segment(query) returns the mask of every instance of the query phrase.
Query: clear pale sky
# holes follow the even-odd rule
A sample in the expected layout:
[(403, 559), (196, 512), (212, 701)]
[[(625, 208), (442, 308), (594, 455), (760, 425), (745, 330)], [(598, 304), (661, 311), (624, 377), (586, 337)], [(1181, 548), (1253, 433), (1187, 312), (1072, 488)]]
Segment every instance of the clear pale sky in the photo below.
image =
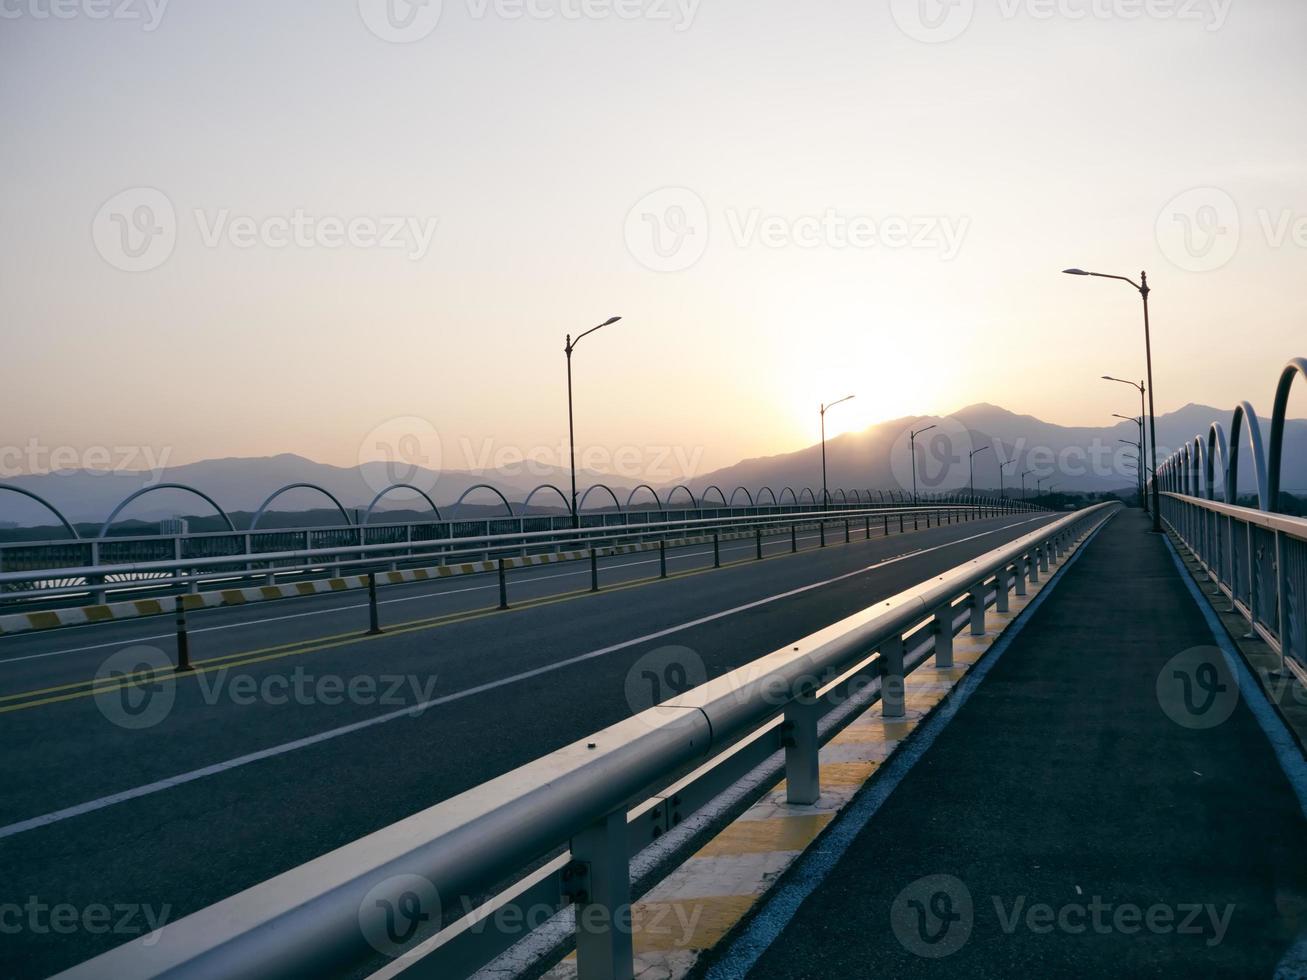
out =
[[(0, 250), (5, 445), (167, 447), (173, 461), (286, 452), (353, 466), (369, 433), (397, 416), (428, 418), (441, 437), (446, 465), (466, 465), (464, 447), (559, 447), (567, 431), (563, 338), (619, 313), (625, 321), (585, 340), (575, 355), (579, 444), (697, 452), (702, 470), (815, 442), (819, 401), (859, 393), (831, 414), (829, 432), (986, 401), (1062, 424), (1100, 425), (1136, 406), (1127, 390), (1097, 380), (1100, 374), (1144, 375), (1139, 297), (1123, 284), (1059, 276), (1070, 265), (1135, 276), (1146, 267), (1152, 280), (1158, 410), (1249, 398), (1265, 414), (1284, 360), (1307, 352), (1307, 135), (1303, 107), (1307, 5), (1298, 0), (984, 0), (970, 14), (966, 0), (832, 0), (819, 4), (756, 0), (538, 0), (517, 19), (508, 0), (446, 0), (430, 33), (397, 44), (378, 35), (433, 10), (363, 0), (287, 3), (112, 0), (140, 19), (97, 18), (98, 0), (68, 0), (71, 17), (46, 17), (51, 0), (1, 0)], [(438, 222), (428, 249), (284, 244), (275, 221), (306, 220)], [(113, 237), (137, 212), (139, 187), (158, 190), (175, 211), (175, 244), (158, 267), (132, 272), (114, 266)], [(674, 226), (694, 230), (669, 259)], [(230, 222), (253, 218), (252, 245)], [(894, 239), (902, 217), (916, 248)], [(847, 241), (853, 225), (876, 243)]]

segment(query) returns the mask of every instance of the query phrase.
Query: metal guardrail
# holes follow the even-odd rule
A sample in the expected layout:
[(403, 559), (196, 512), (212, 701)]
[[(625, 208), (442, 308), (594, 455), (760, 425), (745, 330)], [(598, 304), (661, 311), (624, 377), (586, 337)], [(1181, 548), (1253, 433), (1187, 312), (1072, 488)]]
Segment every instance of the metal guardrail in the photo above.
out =
[(1307, 684), (1307, 519), (1286, 516), (1167, 491), (1161, 495), (1161, 517), (1197, 558), (1213, 582), (1249, 622), (1252, 631), (1280, 654), (1284, 668), (1292, 669)]
[(179, 589), (198, 590), (202, 585), (256, 580), (272, 586), (280, 576), (289, 580), (329, 569), (334, 576), (346, 569), (415, 567), (461, 560), (557, 552), (576, 547), (613, 546), (629, 541), (648, 541), (674, 534), (729, 529), (775, 528), (907, 515), (915, 520), (943, 514), (993, 514), (1034, 511), (1029, 505), (995, 502), (987, 506), (941, 505), (906, 508), (826, 510), (775, 515), (731, 516), (617, 525), (477, 535), (420, 543), (410, 542), (350, 545), (201, 558), (174, 558), (165, 560), (0, 572), (0, 603), (30, 603), (35, 599), (76, 598), (102, 605), (111, 591), (140, 595), (143, 588), (166, 594)]
[(424, 956), (403, 959), (403, 976), (463, 977), (523, 937), (521, 931), (496, 928), (488, 913), (508, 907), (573, 908), (580, 980), (631, 977), (632, 969), (631, 859), (734, 782), (782, 750), (790, 801), (812, 804), (820, 793), (818, 759), (821, 726), (854, 691), (878, 691), (886, 718), (904, 715), (904, 675), (933, 654), (942, 668), (952, 664), (953, 635), (964, 628), (982, 634), (989, 606), (1006, 612), (1012, 590), (1019, 595), (1062, 553), (1114, 514), (1118, 505), (1102, 504), (1063, 518), (745, 666), (535, 761), (73, 968), (62, 975), (70, 980), (109, 977), (295, 978), (343, 974), (417, 947)]

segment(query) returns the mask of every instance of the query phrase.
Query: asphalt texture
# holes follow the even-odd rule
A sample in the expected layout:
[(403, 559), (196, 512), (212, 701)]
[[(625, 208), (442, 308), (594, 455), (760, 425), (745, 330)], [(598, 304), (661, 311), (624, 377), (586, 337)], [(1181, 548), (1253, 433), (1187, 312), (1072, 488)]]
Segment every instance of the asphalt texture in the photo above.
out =
[[(747, 973), (751, 979), (862, 977), (1269, 977), (1307, 927), (1307, 870), (1304, 813), (1260, 726), (1214, 647), (1214, 639), (1160, 537), (1146, 532), (1146, 518), (1130, 509), (1110, 523), (1065, 574), (974, 693), (856, 837), (835, 866)], [(746, 976), (738, 948), (713, 962), (720, 975)]]
[[(602, 592), (589, 594), (589, 567), (557, 566), (515, 574), (510, 581), (511, 610), (499, 612), (494, 579), (451, 580), (383, 591), (381, 636), (365, 636), (367, 614), (359, 594), (290, 600), (196, 614), (191, 621), (193, 673), (175, 678), (170, 666), (174, 653), (168, 620), (147, 620), (0, 639), (0, 868), (0, 976), (41, 977), (143, 934), (152, 920), (175, 919), (568, 744), (648, 706), (639, 684), (652, 662), (660, 676), (694, 683), (719, 675), (1053, 519), (1053, 515), (1021, 514), (865, 539), (857, 525), (845, 545), (842, 524), (832, 528), (823, 550), (812, 536), (791, 556), (788, 539), (768, 545), (766, 561), (753, 560), (753, 541), (722, 548), (723, 569), (711, 569), (711, 548), (676, 557), (667, 581), (657, 581), (657, 555), (616, 557), (601, 568)], [(91, 694), (87, 680), (161, 662), (160, 672)], [(50, 910), (57, 905), (67, 919), (55, 925)]]

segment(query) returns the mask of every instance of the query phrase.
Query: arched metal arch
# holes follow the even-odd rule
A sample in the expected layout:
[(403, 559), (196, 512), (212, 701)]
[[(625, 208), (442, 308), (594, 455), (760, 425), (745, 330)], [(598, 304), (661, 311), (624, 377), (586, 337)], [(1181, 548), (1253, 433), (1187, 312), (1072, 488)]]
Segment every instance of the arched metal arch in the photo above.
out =
[(545, 490), (553, 490), (559, 497), (565, 509), (570, 513), (570, 503), (565, 493), (555, 485), (546, 483), (535, 488), (527, 495), (522, 505), (522, 514), (526, 513), (532, 500), (536, 493)]
[(0, 491), (6, 491), (19, 494), (34, 500), (55, 516), (66, 530), (70, 533), (73, 538), (81, 538), (76, 529), (54, 505), (44, 498), (35, 493), (16, 486), (5, 484), (0, 484)]
[(149, 493), (166, 489), (173, 489), (188, 492), (201, 498), (211, 505), (223, 519), (230, 531), (237, 531), (227, 514), (213, 499), (203, 492), (193, 487), (187, 485), (174, 483), (161, 483), (138, 490), (129, 495), (115, 507), (101, 527), (96, 538), (104, 538), (109, 528), (120, 513), (131, 503), (138, 498)]
[(848, 497), (846, 492), (841, 488), (836, 488), (838, 489), (834, 492), (840, 494), (841, 503), (847, 505), (848, 501)]
[(657, 492), (650, 486), (646, 484), (635, 487), (631, 492), (627, 499), (626, 509), (630, 510), (631, 504), (636, 492), (641, 489), (645, 489), (649, 491), (653, 497), (660, 511), (664, 511), (663, 503), (659, 498)]
[(716, 490), (720, 497), (724, 506), (728, 507), (730, 506), (723, 491), (715, 485), (711, 485), (703, 491), (702, 501), (706, 504), (707, 493), (711, 490)]
[(690, 503), (692, 508), (697, 505), (697, 501), (692, 491), (683, 485), (678, 485), (670, 490), (666, 499), (666, 504), (670, 507), (672, 495), (678, 490), (682, 490), (690, 499)]
[(1284, 434), (1289, 397), (1294, 380), (1300, 374), (1307, 380), (1307, 358), (1293, 358), (1286, 366), (1282, 372), (1277, 388), (1272, 416), (1271, 441), (1269, 462), (1267, 511), (1278, 512), (1282, 469), (1283, 447)]
[(1206, 443), (1201, 437), (1195, 437), (1190, 444), (1191, 451), (1192, 481), (1195, 496), (1211, 499), (1210, 489), (1211, 485), (1206, 478), (1207, 474)]
[(453, 506), (455, 508), (462, 504), (465, 498), (478, 489), (483, 489), (488, 490), (496, 495), (505, 506), (508, 516), (514, 516), (512, 506), (502, 492), (492, 486), (485, 484), (479, 484), (468, 488), (458, 499)]
[(622, 507), (615, 493), (611, 488), (604, 484), (596, 484), (589, 487), (581, 497), (577, 505), (577, 509), (578, 513), (584, 509), (585, 502), (593, 491), (597, 489), (601, 489), (607, 492), (612, 499), (615, 507), (619, 513), (622, 512)]
[(1230, 458), (1227, 481), (1227, 498), (1230, 503), (1237, 503), (1241, 431), (1246, 425), (1253, 459), (1259, 511), (1267, 511), (1270, 502), (1266, 469), (1266, 459), (1256, 414), (1250, 403), (1243, 400), (1233, 411), (1230, 434)]
[[(818, 505), (814, 493), (809, 487), (803, 487), (803, 493), (807, 493), (814, 507)], [(802, 500), (802, 493), (801, 493), (795, 503), (801, 504)]]
[(754, 506), (754, 500), (752, 494), (745, 488), (741, 486), (736, 488), (733, 492), (727, 505), (729, 507), (733, 507), (735, 506), (734, 502), (739, 492), (744, 492), (749, 502), (749, 506)]
[(1229, 449), (1224, 430), (1220, 423), (1214, 421), (1209, 428), (1207, 438), (1207, 481), (1211, 493), (1209, 499), (1215, 499), (1215, 476), (1219, 471), (1223, 484), (1223, 489), (1229, 503)]
[(757, 499), (760, 503), (763, 491), (765, 491), (771, 496), (772, 506), (779, 506), (777, 498), (774, 492), (770, 487), (763, 486), (757, 493)]
[(307, 489), (316, 491), (329, 498), (342, 515), (347, 525), (353, 524), (348, 513), (338, 499), (324, 488), (315, 484), (307, 483), (295, 483), (283, 487), (273, 492), (258, 509), (253, 518), (250, 527), (251, 532), (257, 528), (260, 520), (271, 503), (279, 496), (291, 490), (298, 489)]
[(407, 489), (418, 493), (428, 504), (436, 516), (437, 520), (443, 520), (442, 515), (432, 499), (426, 492), (414, 485), (407, 483), (396, 483), (383, 489), (372, 499), (363, 516), (362, 525), (367, 527), (376, 504), (385, 496), (396, 489)]
[(798, 498), (793, 489), (788, 486), (783, 487), (780, 496), (782, 501), (787, 490), (790, 494), (794, 506), (798, 506), (799, 504)]
[(1188, 496), (1194, 496), (1191, 477), (1192, 473), (1190, 454), (1190, 443), (1185, 443), (1181, 448), (1179, 452), (1180, 460), (1180, 467), (1183, 490), (1181, 491)]

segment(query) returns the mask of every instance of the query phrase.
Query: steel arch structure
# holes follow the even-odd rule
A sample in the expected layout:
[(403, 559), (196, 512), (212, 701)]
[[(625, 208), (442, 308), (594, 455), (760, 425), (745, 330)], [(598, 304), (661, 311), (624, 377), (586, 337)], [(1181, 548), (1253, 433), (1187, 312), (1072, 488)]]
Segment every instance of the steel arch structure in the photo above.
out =
[[(814, 493), (809, 487), (804, 487), (802, 492), (808, 494), (808, 495), (814, 507), (818, 506)], [(801, 506), (803, 497), (801, 492), (795, 505)]]
[(607, 492), (611, 498), (618, 513), (622, 513), (623, 509), (614, 491), (608, 486), (604, 484), (594, 484), (583, 493), (577, 505), (577, 509), (578, 515), (584, 507), (585, 502), (594, 490), (601, 489)]
[(799, 501), (797, 496), (792, 488), (788, 486), (782, 487), (780, 498), (782, 501), (787, 490), (790, 494), (792, 502), (795, 507), (799, 507)]
[(755, 506), (753, 497), (746, 488), (741, 486), (736, 488), (733, 492), (727, 505), (727, 506), (732, 508), (735, 506), (734, 502), (739, 492), (744, 492), (749, 503), (749, 506)]
[(251, 521), (250, 530), (257, 530), (259, 522), (269, 506), (275, 499), (287, 492), (297, 489), (305, 489), (317, 491), (328, 498), (335, 506), (344, 518), (346, 525), (352, 526), (354, 522), (350, 520), (349, 514), (337, 498), (323, 487), (310, 483), (293, 483), (274, 491), (259, 507)]
[(29, 490), (8, 484), (0, 484), (0, 491), (12, 492), (34, 500), (48, 511), (53, 514), (74, 539), (81, 539), (76, 529), (54, 505), (39, 495)]
[(1268, 496), (1267, 509), (1273, 512), (1278, 511), (1281, 486), (1283, 444), (1288, 403), (1293, 383), (1300, 374), (1307, 380), (1307, 359), (1299, 357), (1291, 359), (1281, 373), (1276, 392), (1272, 415), (1271, 441), (1268, 471)]
[(670, 508), (672, 495), (678, 490), (682, 490), (690, 499), (691, 506), (697, 506), (698, 502), (693, 493), (689, 488), (683, 485), (677, 485), (668, 492), (666, 499), (666, 503)]
[(114, 521), (123, 510), (138, 498), (159, 490), (171, 489), (190, 493), (203, 499), (213, 507), (226, 524), (230, 531), (236, 532), (236, 528), (227, 513), (210, 497), (202, 491), (188, 485), (176, 483), (161, 483), (153, 486), (142, 488), (130, 494), (119, 503), (111, 512), (101, 527), (96, 539), (103, 539)]
[(1241, 431), (1245, 426), (1248, 432), (1258, 498), (1258, 510), (1266, 511), (1269, 505), (1268, 485), (1265, 464), (1266, 459), (1256, 414), (1251, 404), (1243, 400), (1233, 411), (1230, 434), (1230, 460), (1227, 475), (1227, 486), (1231, 488), (1228, 493), (1234, 495), (1229, 498), (1231, 503), (1237, 502)]
[(723, 491), (715, 485), (711, 485), (704, 490), (702, 500), (705, 504), (706, 502), (707, 495), (710, 490), (716, 490), (716, 491), (721, 499), (723, 506), (728, 507), (730, 506)]
[(548, 483), (538, 486), (529, 492), (521, 506), (523, 515), (525, 515), (534, 496), (539, 492), (546, 490), (552, 490), (558, 495), (565, 509), (570, 513), (570, 504), (566, 495), (562, 490), (555, 485)]
[(367, 526), (374, 509), (378, 502), (389, 493), (398, 489), (407, 489), (418, 493), (428, 504), (438, 520), (443, 520), (441, 513), (430, 496), (417, 486), (407, 483), (395, 483), (382, 490), (372, 499), (364, 513), (360, 526)]
[(493, 493), (499, 498), (506, 508), (508, 516), (514, 516), (512, 506), (502, 492), (496, 488), (487, 484), (477, 484), (466, 489), (452, 507), (455, 508), (462, 504), (465, 499), (473, 492), (480, 489), (484, 489)]
[(764, 486), (757, 491), (757, 499), (761, 501), (762, 492), (765, 491), (771, 496), (772, 506), (779, 506), (775, 493), (770, 487)]
[(664, 506), (657, 493), (652, 487), (646, 484), (642, 484), (634, 488), (628, 496), (626, 506), (626, 510), (630, 510), (631, 504), (636, 492), (641, 489), (646, 489), (651, 493), (660, 512), (664, 511)]

